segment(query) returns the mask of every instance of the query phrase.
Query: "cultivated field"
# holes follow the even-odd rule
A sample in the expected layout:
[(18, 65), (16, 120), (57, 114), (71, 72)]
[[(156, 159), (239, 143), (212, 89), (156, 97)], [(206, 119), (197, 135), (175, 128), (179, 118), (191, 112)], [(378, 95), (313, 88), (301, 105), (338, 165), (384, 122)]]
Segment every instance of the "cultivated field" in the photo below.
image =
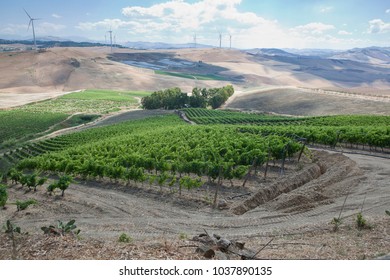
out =
[[(202, 233), (216, 234), (228, 239), (246, 242), (245, 247), (255, 252), (264, 247), (256, 258), (295, 259), (370, 259), (389, 254), (390, 249), (390, 192), (388, 186), (390, 170), (390, 114), (386, 66), (382, 66), (383, 73), (373, 66), (346, 62), (343, 70), (337, 61), (320, 61), (314, 68), (310, 59), (298, 70), (296, 60), (266, 57), (239, 51), (218, 49), (153, 51), (121, 50), (111, 55), (104, 48), (54, 48), (42, 53), (0, 53), (0, 64), (9, 70), (0, 79), (0, 105), (7, 110), (0, 111), (1, 146), (0, 171), (5, 187), (0, 187), (0, 201), (6, 207), (0, 210), (0, 223), (7, 229), (0, 234), (0, 259), (203, 259), (204, 255), (194, 252), (200, 243), (191, 238)], [(179, 87), (188, 92), (194, 87), (220, 87), (230, 83), (237, 91), (224, 106), (225, 110), (189, 108), (174, 111), (139, 109), (141, 98), (156, 90)], [(214, 257), (238, 259), (241, 252), (231, 253), (224, 251)], [(352, 75), (347, 68), (352, 66), (360, 68)], [(368, 75), (369, 79), (362, 83), (363, 75)]]

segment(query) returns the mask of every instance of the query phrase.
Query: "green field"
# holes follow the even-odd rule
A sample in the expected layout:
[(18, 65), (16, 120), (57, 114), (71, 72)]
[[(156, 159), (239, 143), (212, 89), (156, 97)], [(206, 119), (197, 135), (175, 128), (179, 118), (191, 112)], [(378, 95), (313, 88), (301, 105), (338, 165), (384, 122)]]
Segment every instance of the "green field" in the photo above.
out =
[(159, 70), (155, 70), (155, 72), (156, 74), (165, 75), (183, 78), (195, 80), (216, 80), (223, 81), (227, 80), (227, 79), (221, 76), (216, 75), (212, 74), (207, 75), (193, 74), (182, 73), (174, 72), (163, 71)]
[(69, 116), (63, 113), (41, 112), (35, 112), (33, 113), (20, 110), (9, 110), (7, 111), (0, 111), (0, 149), (5, 148), (9, 146), (14, 146), (18, 142), (30, 139), (34, 137), (38, 134), (43, 132), (47, 130), (51, 127), (65, 120)]
[(104, 90), (88, 90), (81, 92), (77, 92), (68, 94), (55, 99), (47, 100), (22, 106), (14, 110), (0, 111), (0, 149), (8, 148), (19, 145), (25, 141), (42, 135), (43, 132), (48, 133), (56, 130), (75, 126), (89, 122), (94, 120), (102, 114), (118, 111), (122, 109), (129, 109), (138, 107), (138, 101), (135, 97), (140, 98), (151, 94), (147, 92), (135, 91), (127, 92)]
[(58, 99), (64, 100), (68, 99), (89, 100), (102, 100), (113, 101), (136, 102), (135, 97), (141, 97), (146, 96), (151, 94), (149, 92), (139, 91), (124, 92), (120, 91), (95, 90), (86, 90), (86, 91), (70, 93), (63, 96)]
[(82, 112), (88, 114), (104, 114), (119, 111), (123, 109), (135, 109), (138, 105), (138, 101), (135, 97), (141, 98), (150, 94), (149, 92), (135, 91), (127, 92), (104, 90), (86, 90), (86, 91), (67, 94), (58, 98), (26, 105), (21, 108), (22, 110), (32, 112), (53, 112), (71, 114)]

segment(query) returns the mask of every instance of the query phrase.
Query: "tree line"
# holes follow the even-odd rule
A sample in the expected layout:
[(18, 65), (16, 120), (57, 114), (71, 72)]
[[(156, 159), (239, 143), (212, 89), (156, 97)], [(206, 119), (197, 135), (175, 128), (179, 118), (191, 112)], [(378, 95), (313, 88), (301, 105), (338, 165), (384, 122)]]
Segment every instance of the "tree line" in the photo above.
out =
[(232, 85), (228, 85), (221, 88), (212, 88), (208, 89), (204, 88), (194, 88), (191, 95), (181, 91), (181, 89), (177, 87), (158, 91), (154, 92), (149, 96), (144, 97), (141, 102), (144, 109), (162, 109), (171, 110), (184, 108), (188, 107), (197, 108), (207, 108), (205, 107), (210, 106), (214, 109), (219, 107), (226, 102), (229, 97), (233, 95), (234, 89)]

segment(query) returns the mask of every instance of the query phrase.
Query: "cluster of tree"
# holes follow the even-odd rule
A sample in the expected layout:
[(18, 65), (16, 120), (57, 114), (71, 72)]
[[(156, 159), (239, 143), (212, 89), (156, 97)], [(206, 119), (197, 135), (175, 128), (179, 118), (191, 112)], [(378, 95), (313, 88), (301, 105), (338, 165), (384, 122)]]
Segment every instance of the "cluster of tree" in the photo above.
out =
[(219, 107), (226, 102), (229, 97), (233, 95), (234, 89), (232, 85), (228, 85), (221, 88), (202, 89), (198, 88), (194, 88), (190, 96), (186, 93), (182, 92), (180, 88), (173, 88), (155, 92), (149, 96), (142, 98), (142, 105), (144, 109), (165, 109), (169, 110), (185, 108), (185, 107), (200, 108), (207, 108), (205, 107), (210, 106), (214, 109)]

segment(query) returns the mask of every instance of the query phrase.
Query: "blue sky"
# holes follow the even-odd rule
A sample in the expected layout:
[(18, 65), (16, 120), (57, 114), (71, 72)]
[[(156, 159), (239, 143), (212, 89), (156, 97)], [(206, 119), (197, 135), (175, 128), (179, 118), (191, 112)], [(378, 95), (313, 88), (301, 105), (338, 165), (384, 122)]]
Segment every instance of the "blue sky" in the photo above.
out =
[(27, 10), (33, 18), (42, 18), (34, 23), (37, 36), (82, 37), (104, 42), (111, 27), (117, 42), (138, 41), (181, 43), (193, 42), (196, 33), (197, 43), (215, 45), (219, 45), (219, 34), (222, 34), (222, 46), (229, 46), (229, 36), (232, 35), (232, 46), (239, 48), (269, 47), (284, 48), (313, 48), (344, 49), (356, 47), (379, 46), (390, 46), (390, 1), (386, 0), (226, 0), (79, 0), (13, 0), (0, 3), (0, 38), (32, 38), (32, 30), (27, 30), (28, 19), (22, 8)]

